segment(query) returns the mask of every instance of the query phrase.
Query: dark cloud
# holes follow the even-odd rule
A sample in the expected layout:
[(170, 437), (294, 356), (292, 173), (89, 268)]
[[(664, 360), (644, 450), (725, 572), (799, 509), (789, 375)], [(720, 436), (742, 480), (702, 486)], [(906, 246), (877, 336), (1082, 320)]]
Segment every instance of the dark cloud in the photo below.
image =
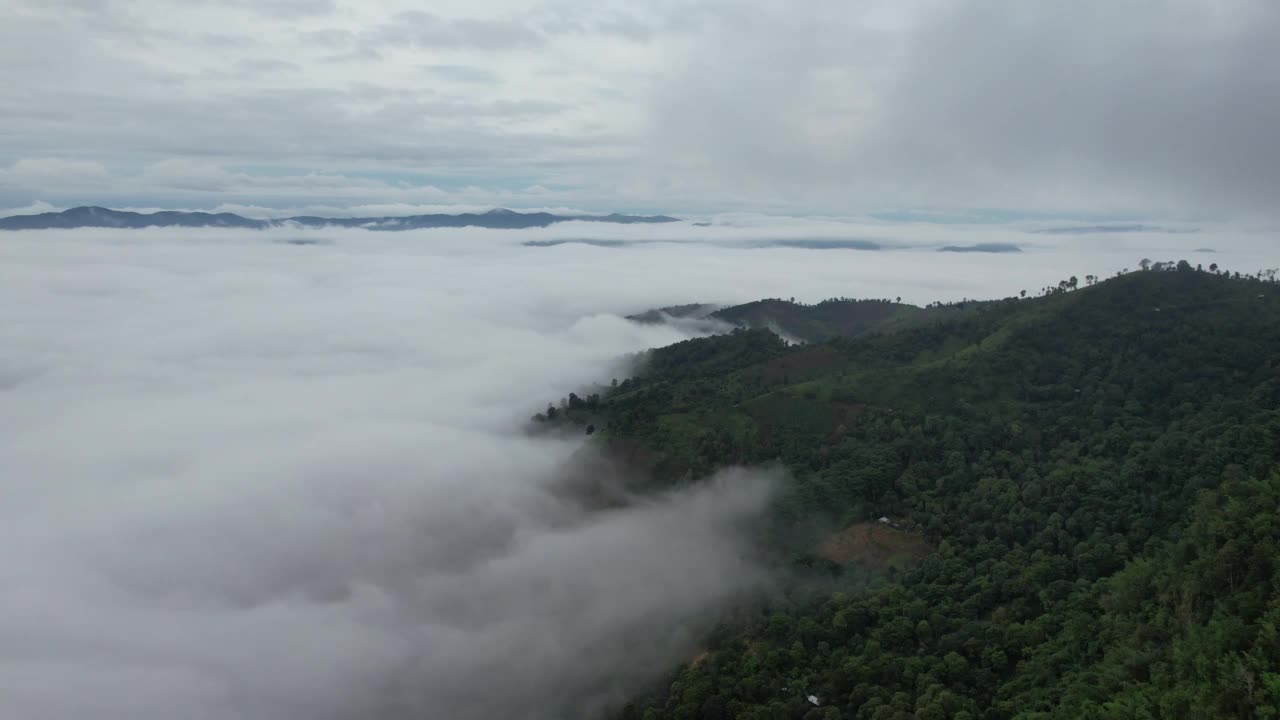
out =
[(1218, 3), (1182, 0), (1157, 6), (1143, 1), (1040, 4), (966, 1), (947, 3), (903, 31), (876, 29), (838, 3), (820, 3), (798, 17), (744, 9), (711, 17), (714, 41), (692, 56), (660, 94), (658, 143), (668, 139), (718, 181), (778, 183), (799, 196), (829, 197), (836, 186), (870, 194), (880, 203), (1095, 206), (1111, 198), (1136, 206), (1265, 209), (1280, 192), (1280, 146), (1269, 139), (1280, 116), (1280, 5), (1246, 0)]
[(1273, 138), (1280, 114), (1280, 4), (1237, 0), (1209, 3), (1189, 0), (1161, 3), (1097, 1), (1066, 4), (1006, 5), (969, 1), (933, 19), (916, 32), (909, 61), (886, 99), (886, 109), (871, 140), (877, 168), (891, 165), (954, 182), (977, 177), (991, 184), (1031, 181), (1068, 186), (1068, 192), (1087, 194), (1090, 187), (1172, 204), (1205, 203), (1222, 207), (1265, 207), (1280, 195), (1280, 146)]

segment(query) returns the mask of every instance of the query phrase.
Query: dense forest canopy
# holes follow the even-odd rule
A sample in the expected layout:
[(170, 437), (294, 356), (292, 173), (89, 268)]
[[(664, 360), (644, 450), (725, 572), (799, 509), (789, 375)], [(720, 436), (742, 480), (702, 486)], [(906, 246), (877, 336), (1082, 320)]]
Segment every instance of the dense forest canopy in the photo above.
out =
[[(1022, 298), (918, 308), (880, 300), (841, 314), (847, 300), (807, 307), (779, 300), (739, 307), (743, 328), (650, 351), (640, 373), (574, 402), (541, 422), (588, 424), (599, 447), (643, 447), (654, 487), (695, 482), (723, 465), (783, 463), (792, 477), (776, 505), (771, 543), (791, 578), (784, 598), (725, 622), (707, 641), (705, 652), (618, 713), (624, 719), (823, 719), (1280, 718), (1280, 290), (1273, 273), (1242, 276), (1180, 263), (1142, 262), (1143, 272), (1064, 282)], [(751, 317), (766, 306), (820, 341), (790, 345)]]

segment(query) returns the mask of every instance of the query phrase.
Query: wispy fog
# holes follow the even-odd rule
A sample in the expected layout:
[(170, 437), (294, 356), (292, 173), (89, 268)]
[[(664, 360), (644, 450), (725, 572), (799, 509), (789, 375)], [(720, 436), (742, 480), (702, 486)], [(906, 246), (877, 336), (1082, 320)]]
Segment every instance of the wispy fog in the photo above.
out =
[[(556, 718), (588, 716), (659, 675), (695, 647), (698, 632), (719, 608), (768, 584), (744, 530), (766, 505), (778, 478), (762, 471), (732, 470), (705, 487), (603, 513), (585, 511), (555, 489), (577, 440), (526, 438), (520, 428), (529, 415), (570, 390), (623, 375), (622, 354), (684, 338), (678, 328), (629, 324), (619, 315), (684, 302), (737, 302), (763, 297), (898, 296), (912, 302), (1016, 294), (1072, 275), (1108, 274), (1146, 258), (1200, 261), (1247, 271), (1277, 264), (1271, 235), (1221, 228), (1196, 232), (1032, 233), (1023, 228), (722, 219), (712, 226), (606, 227), (575, 223), (534, 231), (446, 230), (387, 235), (357, 231), (54, 231), (0, 235), (0, 585), (0, 715), (25, 720)], [(770, 238), (874, 238), (879, 251), (768, 246)], [(1017, 243), (1021, 253), (939, 253), (940, 246)], [(575, 243), (529, 248), (523, 242), (585, 239), (664, 241), (605, 247)]]

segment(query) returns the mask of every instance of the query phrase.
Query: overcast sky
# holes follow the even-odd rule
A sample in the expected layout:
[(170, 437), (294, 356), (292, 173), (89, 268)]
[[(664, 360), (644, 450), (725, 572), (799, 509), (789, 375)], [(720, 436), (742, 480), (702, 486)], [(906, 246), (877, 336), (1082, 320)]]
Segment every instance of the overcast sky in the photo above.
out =
[(59, 207), (86, 202), (138, 207), (275, 208), (563, 207), (703, 213), (748, 209), (803, 214), (902, 208), (993, 208), (1063, 212), (1226, 216), (1271, 212), (1280, 188), (1280, 4), (1267, 0), (1080, 0), (1068, 4), (991, 0), (815, 0), (805, 3), (693, 0), (435, 0), (0, 0), (0, 207)]

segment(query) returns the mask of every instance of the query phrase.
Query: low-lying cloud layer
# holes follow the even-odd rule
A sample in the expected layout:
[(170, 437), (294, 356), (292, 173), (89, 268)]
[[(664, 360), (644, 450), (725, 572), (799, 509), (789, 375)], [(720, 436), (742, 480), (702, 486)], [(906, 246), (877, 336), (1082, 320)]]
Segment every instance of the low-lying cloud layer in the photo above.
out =
[[(1236, 232), (1045, 235), (1009, 228), (764, 221), (740, 216), (711, 227), (626, 228), (575, 224), (528, 231), (445, 230), (390, 235), (355, 231), (59, 231), (9, 234), (0, 241), (0, 581), (0, 708), (25, 720), (101, 719), (554, 718), (583, 716), (616, 701), (690, 651), (707, 617), (767, 581), (744, 531), (769, 500), (770, 474), (733, 470), (705, 488), (602, 513), (585, 511), (558, 490), (562, 463), (581, 447), (578, 441), (526, 438), (519, 430), (528, 415), (567, 391), (624, 374), (622, 354), (685, 338), (677, 328), (628, 324), (619, 315), (686, 301), (735, 302), (761, 297), (898, 296), (913, 301), (1012, 294), (1075, 274), (1107, 274), (1142, 258), (1171, 259), (1210, 245), (1203, 258), (1245, 271), (1262, 267), (1274, 247), (1266, 235)], [(874, 235), (887, 249), (876, 251), (759, 247), (764, 239)], [(938, 253), (940, 246), (1013, 241), (1025, 252), (993, 255)], [(665, 242), (613, 247), (521, 244), (588, 237)]]

